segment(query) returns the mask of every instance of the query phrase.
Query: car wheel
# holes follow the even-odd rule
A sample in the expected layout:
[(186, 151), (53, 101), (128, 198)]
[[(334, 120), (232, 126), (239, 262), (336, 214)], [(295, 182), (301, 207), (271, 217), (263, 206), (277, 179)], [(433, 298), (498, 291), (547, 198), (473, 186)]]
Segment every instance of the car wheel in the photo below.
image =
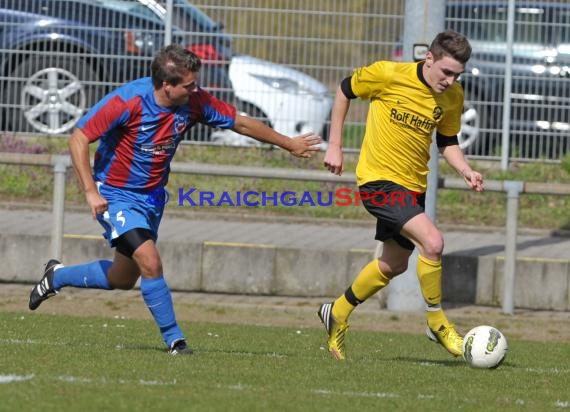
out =
[(461, 129), (458, 135), (459, 145), (461, 149), (465, 149), (473, 144), (479, 136), (481, 127), (480, 120), (480, 113), (474, 105), (468, 102), (465, 102), (463, 112), (461, 116)]
[(270, 127), (274, 127), (273, 126), (267, 115), (260, 109), (251, 103), (247, 102), (237, 99), (237, 108), (240, 114), (254, 118), (260, 121)]
[(491, 113), (491, 108), (479, 103), (473, 102), (465, 102), (461, 122), (461, 130), (458, 136), (459, 143), (465, 154), (481, 156), (490, 156), (494, 155), (498, 144), (497, 135), (494, 118)]
[[(97, 80), (97, 75), (84, 61), (63, 56), (49, 56), (44, 59), (32, 58), (25, 60), (19, 64), (11, 74), (16, 80), (8, 92), (9, 103), (12, 108), (12, 112), (8, 120), (11, 131), (38, 132), (49, 134), (60, 134), (70, 131), (87, 108), (100, 97), (94, 84)], [(81, 73), (77, 73), (77, 68), (81, 68)]]

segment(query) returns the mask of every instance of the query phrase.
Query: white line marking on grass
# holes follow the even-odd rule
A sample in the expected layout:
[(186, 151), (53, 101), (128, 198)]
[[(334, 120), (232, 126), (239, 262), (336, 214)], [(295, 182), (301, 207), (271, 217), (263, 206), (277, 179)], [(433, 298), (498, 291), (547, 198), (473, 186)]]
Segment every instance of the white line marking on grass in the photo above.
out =
[(262, 353), (258, 353), (235, 351), (237, 352), (225, 352), (232, 355), (245, 356), (253, 357), (255, 356), (259, 356), (273, 358), (287, 358), (288, 356), (289, 355), (272, 352)]
[(570, 369), (546, 368), (548, 369), (538, 368), (526, 368), (525, 370), (528, 372), (532, 372), (542, 374), (553, 374), (557, 375), (562, 374), (566, 374), (570, 372)]
[(426, 361), (422, 361), (418, 363), (420, 364), (418, 365), (422, 366), (439, 367), (445, 366), (443, 364), (434, 362)]
[(426, 395), (420, 394), (418, 394), (418, 399), (435, 399), (435, 396), (430, 394)]
[(33, 378), (34, 376), (33, 374), (29, 375), (15, 375), (12, 374), (8, 375), (0, 375), (0, 384), (10, 383), (15, 382), (19, 382), (29, 380)]
[(93, 380), (89, 378), (85, 378), (70, 376), (64, 375), (66, 376), (58, 376), (56, 377), (57, 379), (65, 382), (74, 383), (91, 383), (94, 381)]
[(94, 379), (83, 377), (79, 377), (67, 375), (63, 375), (59, 376), (55, 376), (58, 380), (70, 383), (85, 383), (89, 384), (93, 383), (114, 384), (136, 385), (149, 386), (161, 386), (174, 385), (178, 382), (175, 379), (171, 381), (149, 380), (140, 379), (136, 380), (132, 380), (120, 379), (116, 380), (103, 378)]
[(0, 343), (13, 344), (35, 344), (48, 345), (59, 346), (68, 345), (68, 343), (56, 342), (47, 342), (38, 340), (26, 339), (25, 340), (19, 339), (0, 339)]
[(330, 390), (322, 389), (312, 390), (313, 393), (321, 395), (330, 395), (347, 396), (356, 397), (379, 398), (398, 398), (400, 395), (392, 393), (376, 392), (364, 392), (342, 391), (338, 392)]
[(570, 402), (568, 401), (564, 401), (558, 400), (555, 402), (555, 406), (559, 408), (570, 408)]
[(137, 382), (141, 385), (148, 386), (156, 386), (173, 385), (177, 383), (176, 380), (174, 380), (170, 382), (156, 381), (158, 380), (146, 381), (141, 379)]

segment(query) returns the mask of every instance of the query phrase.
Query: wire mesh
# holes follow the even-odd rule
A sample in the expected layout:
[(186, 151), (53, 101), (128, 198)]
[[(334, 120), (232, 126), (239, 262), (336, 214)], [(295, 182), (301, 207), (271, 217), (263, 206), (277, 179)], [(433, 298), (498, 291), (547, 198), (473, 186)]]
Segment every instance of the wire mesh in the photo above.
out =
[[(260, 119), (284, 134), (293, 135), (312, 130), (327, 136), (332, 100), (339, 82), (357, 67), (382, 59), (400, 59), (404, 24), (416, 24), (405, 21), (404, 2), (387, 0), (201, 0), (191, 3), (186, 0), (173, 0), (172, 41), (183, 44), (198, 54), (204, 61), (200, 85), (218, 97), (232, 102), (244, 113)], [(135, 78), (148, 75), (151, 58), (165, 42), (166, 0), (0, 0), (0, 125), (2, 131), (59, 135), (67, 135), (79, 117), (112, 88)], [(465, 150), (468, 155), (498, 157), (501, 146), (505, 102), (512, 107), (508, 127), (511, 159), (557, 159), (568, 153), (570, 144), (570, 122), (566, 108), (570, 99), (570, 6), (564, 2), (539, 2), (516, 0), (513, 66), (505, 69), (507, 14), (507, 1), (448, 1), (446, 5), (446, 26), (465, 33), (472, 42), (474, 54), (462, 79), (466, 94), (463, 135), (473, 137)], [(345, 129), (345, 148), (359, 150), (368, 106), (367, 102), (353, 101)], [(188, 136), (187, 141), (234, 143), (235, 135), (221, 135), (203, 126)], [(505, 70), (512, 72), (512, 94), (505, 100), (503, 95)]]

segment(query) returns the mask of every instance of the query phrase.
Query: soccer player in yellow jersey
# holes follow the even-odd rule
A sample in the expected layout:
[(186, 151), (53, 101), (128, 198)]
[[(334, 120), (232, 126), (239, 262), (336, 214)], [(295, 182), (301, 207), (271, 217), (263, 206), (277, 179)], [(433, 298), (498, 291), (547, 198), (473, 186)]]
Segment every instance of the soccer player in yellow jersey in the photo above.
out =
[(330, 172), (339, 175), (343, 172), (342, 130), (351, 99), (360, 98), (370, 101), (365, 134), (356, 171), (358, 185), (365, 208), (377, 219), (375, 239), (383, 242), (382, 255), (365, 266), (345, 292), (333, 302), (323, 304), (319, 309), (318, 314), (328, 334), (328, 349), (337, 360), (345, 359), (344, 341), (350, 314), (356, 307), (389, 283), (392, 278), (406, 271), (409, 257), (416, 246), (419, 250), (417, 273), (422, 293), (427, 306), (427, 334), (430, 339), (440, 343), (454, 356), (461, 356), (463, 339), (446, 317), (441, 307), (442, 291), (442, 256), (444, 244), (442, 234), (424, 212), (430, 147), (434, 130), (439, 151), (445, 159), (463, 178), (469, 187), (479, 192), (484, 190), (482, 175), (471, 169), (458, 145), (457, 135), (460, 129), (460, 119), (463, 106), (463, 90), (457, 79), (471, 55), (471, 47), (465, 36), (453, 31), (446, 31), (438, 34), (431, 44), (424, 61), (411, 63), (403, 62), (378, 61), (368, 66), (355, 69), (352, 75), (341, 82), (337, 90), (332, 112), (329, 144), (324, 159), (324, 164)]

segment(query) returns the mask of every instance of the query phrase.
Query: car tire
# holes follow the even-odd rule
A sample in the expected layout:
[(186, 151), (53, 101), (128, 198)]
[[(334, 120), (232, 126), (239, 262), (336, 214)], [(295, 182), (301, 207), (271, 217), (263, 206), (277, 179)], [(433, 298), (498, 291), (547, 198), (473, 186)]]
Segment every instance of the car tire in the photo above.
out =
[(47, 56), (33, 56), (25, 59), (17, 65), (10, 75), (14, 79), (7, 91), (8, 109), (7, 123), (10, 131), (31, 132), (38, 132), (52, 135), (69, 132), (85, 111), (102, 96), (102, 89), (96, 85), (98, 78), (97, 73), (89, 66), (85, 60), (66, 56), (59, 56), (55, 54)]

